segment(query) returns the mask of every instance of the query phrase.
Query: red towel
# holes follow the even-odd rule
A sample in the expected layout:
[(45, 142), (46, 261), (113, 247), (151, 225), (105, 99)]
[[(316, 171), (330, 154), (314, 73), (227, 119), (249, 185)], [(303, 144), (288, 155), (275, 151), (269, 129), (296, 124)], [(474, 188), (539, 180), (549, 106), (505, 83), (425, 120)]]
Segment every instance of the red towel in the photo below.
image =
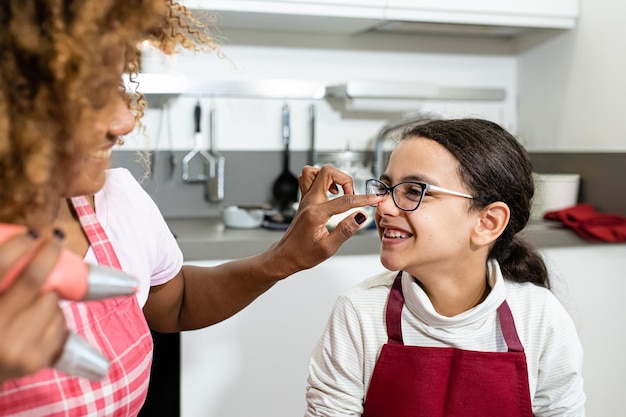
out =
[(599, 213), (589, 204), (579, 204), (565, 209), (548, 212), (544, 214), (544, 219), (557, 221), (561, 222), (586, 240), (598, 242), (622, 242), (626, 241), (626, 217), (620, 215)]

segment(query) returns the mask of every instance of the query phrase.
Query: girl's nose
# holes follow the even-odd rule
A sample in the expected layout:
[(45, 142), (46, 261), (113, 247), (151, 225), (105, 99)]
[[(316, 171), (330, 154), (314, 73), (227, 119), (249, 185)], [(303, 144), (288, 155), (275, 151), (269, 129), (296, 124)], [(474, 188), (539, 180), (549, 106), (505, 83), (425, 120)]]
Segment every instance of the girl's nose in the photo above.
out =
[(108, 127), (108, 133), (113, 136), (122, 136), (131, 132), (134, 128), (136, 123), (135, 118), (129, 109), (122, 97), (120, 97), (116, 100), (114, 109)]
[(399, 210), (396, 206), (391, 193), (388, 193), (380, 203), (378, 203), (376, 210), (380, 215), (385, 214), (395, 213)]

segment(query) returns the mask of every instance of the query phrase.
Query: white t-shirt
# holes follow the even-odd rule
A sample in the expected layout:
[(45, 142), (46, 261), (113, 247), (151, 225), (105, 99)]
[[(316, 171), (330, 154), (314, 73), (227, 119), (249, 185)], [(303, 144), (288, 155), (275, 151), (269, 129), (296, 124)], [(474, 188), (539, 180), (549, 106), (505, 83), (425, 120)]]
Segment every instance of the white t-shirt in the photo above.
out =
[[(174, 237), (155, 203), (126, 168), (107, 169), (105, 186), (95, 196), (95, 213), (113, 246), (124, 272), (134, 277), (139, 281), (138, 300), (140, 307), (144, 306), (151, 286), (163, 284), (173, 278), (181, 269), (183, 262), (183, 255)], [(91, 246), (84, 258), (87, 263), (98, 264)]]
[[(510, 307), (520, 340), (525, 350), (533, 412), (536, 417), (584, 417), (585, 398), (582, 375), (582, 347), (572, 320), (555, 296), (548, 290), (530, 283), (519, 284), (504, 280), (497, 262), (488, 262), (490, 293), (481, 304), (454, 317), (446, 317), (437, 313), (425, 292), (408, 273), (403, 273), (402, 284), (405, 301), (401, 322), (403, 338), (406, 345), (455, 348), (491, 352), (507, 350), (497, 319), (497, 309), (505, 298)], [(387, 341), (387, 335), (384, 318), (387, 299), (397, 272), (384, 272), (361, 283), (339, 297), (323, 334), (313, 352), (310, 364), (307, 392), (307, 417), (321, 416), (332, 417), (360, 416), (363, 410), (362, 406), (380, 350)]]

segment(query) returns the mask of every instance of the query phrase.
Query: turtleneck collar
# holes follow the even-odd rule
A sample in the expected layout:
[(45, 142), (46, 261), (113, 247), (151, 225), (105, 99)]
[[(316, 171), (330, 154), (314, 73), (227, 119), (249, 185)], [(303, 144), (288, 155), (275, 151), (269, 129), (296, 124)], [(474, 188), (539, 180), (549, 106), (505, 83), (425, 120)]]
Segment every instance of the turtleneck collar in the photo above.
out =
[(503, 277), (497, 260), (489, 260), (487, 263), (487, 284), (492, 289), (483, 302), (468, 310), (455, 316), (449, 317), (437, 313), (430, 300), (425, 292), (411, 275), (403, 271), (402, 284), (406, 307), (425, 324), (437, 328), (453, 328), (467, 326), (475, 322), (480, 322), (496, 310), (505, 299), (506, 293)]

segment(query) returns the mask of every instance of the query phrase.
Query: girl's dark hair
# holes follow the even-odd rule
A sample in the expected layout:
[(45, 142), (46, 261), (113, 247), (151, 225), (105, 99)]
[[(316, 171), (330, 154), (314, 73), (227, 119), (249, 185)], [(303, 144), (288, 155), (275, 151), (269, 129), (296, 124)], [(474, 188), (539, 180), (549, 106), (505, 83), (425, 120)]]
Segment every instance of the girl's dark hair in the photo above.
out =
[(459, 162), (459, 175), (471, 190), (471, 194), (475, 197), (472, 201), (472, 209), (481, 209), (494, 202), (501, 201), (507, 204), (510, 210), (510, 220), (504, 231), (490, 251), (489, 256), (499, 262), (504, 277), (511, 281), (520, 282), (531, 282), (549, 289), (550, 285), (546, 267), (539, 253), (516, 235), (525, 227), (529, 219), (534, 188), (532, 173), (532, 166), (526, 150), (512, 135), (496, 123), (480, 119), (456, 119), (452, 120), (434, 120), (410, 126), (403, 131), (401, 139), (418, 136), (433, 140), (447, 149)]

